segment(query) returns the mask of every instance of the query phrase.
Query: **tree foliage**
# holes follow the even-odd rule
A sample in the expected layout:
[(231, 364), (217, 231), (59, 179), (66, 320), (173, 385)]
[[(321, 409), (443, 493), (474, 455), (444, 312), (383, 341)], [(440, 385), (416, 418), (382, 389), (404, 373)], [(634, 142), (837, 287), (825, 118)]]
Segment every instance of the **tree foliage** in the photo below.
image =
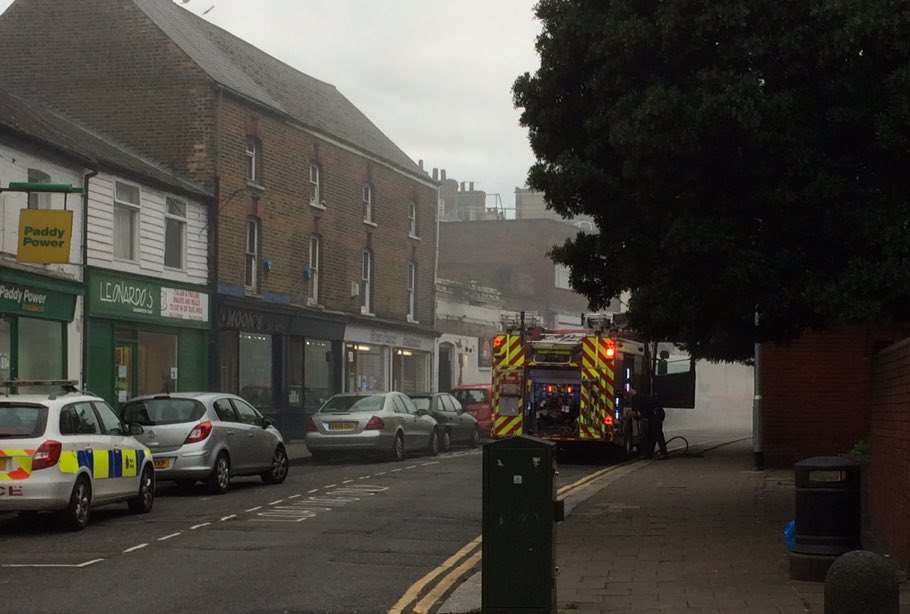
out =
[[(554, 249), (553, 258), (572, 267), (571, 284), (599, 309), (625, 289), (632, 292), (629, 316), (633, 325), (652, 338), (685, 341), (695, 356), (735, 361), (750, 357), (753, 340), (787, 341), (807, 330), (848, 322), (879, 321), (910, 316), (910, 3), (887, 0), (822, 0), (785, 2), (765, 0), (540, 0), (535, 10), (544, 28), (537, 41), (541, 69), (517, 78), (513, 91), (537, 159), (529, 174), (529, 185), (545, 192), (550, 207), (564, 215), (593, 214), (599, 233), (579, 236)], [(757, 330), (752, 320), (756, 305), (762, 314)]]

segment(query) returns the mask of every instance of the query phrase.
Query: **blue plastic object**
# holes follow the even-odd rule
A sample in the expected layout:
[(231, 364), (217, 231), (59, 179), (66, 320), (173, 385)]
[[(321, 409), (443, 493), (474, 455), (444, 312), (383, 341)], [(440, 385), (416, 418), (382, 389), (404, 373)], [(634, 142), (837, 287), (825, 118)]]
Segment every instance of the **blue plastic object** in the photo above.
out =
[(785, 527), (784, 532), (784, 538), (787, 549), (791, 552), (795, 550), (795, 521), (791, 520)]

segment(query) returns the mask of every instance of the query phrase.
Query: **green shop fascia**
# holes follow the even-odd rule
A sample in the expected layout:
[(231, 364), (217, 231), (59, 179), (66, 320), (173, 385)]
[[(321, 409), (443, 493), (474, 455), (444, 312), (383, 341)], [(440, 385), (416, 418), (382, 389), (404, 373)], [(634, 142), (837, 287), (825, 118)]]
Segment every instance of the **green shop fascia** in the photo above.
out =
[(208, 373), (209, 296), (202, 286), (176, 284), (170, 281), (90, 268), (87, 274), (87, 325), (86, 342), (88, 388), (116, 406), (135, 396), (180, 391), (203, 391), (207, 389)]
[(60, 379), (79, 379), (79, 349), (78, 337), (73, 324), (77, 296), (83, 293), (82, 283), (27, 272), (16, 269), (0, 268), (0, 380), (21, 379), (37, 380)]

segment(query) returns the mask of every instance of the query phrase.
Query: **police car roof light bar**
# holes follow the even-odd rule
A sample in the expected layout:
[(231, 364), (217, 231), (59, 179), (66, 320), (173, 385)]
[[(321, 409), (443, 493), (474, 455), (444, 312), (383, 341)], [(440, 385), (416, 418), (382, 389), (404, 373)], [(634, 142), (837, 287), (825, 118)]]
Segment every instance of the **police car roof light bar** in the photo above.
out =
[(17, 379), (0, 381), (0, 388), (5, 388), (7, 397), (11, 394), (18, 394), (18, 390), (20, 386), (55, 386), (60, 388), (66, 393), (81, 392), (77, 381), (73, 380), (39, 380)]

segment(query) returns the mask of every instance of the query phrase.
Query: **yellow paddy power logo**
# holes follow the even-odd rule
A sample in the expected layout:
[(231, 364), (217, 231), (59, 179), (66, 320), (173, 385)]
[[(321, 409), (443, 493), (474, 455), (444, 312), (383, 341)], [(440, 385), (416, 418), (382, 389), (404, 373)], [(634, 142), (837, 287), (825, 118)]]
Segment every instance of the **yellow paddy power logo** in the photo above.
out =
[(73, 224), (73, 211), (34, 210), (24, 209), (20, 211), (19, 234), (19, 241), (17, 255), (17, 261), (27, 263), (68, 263), (69, 259)]

